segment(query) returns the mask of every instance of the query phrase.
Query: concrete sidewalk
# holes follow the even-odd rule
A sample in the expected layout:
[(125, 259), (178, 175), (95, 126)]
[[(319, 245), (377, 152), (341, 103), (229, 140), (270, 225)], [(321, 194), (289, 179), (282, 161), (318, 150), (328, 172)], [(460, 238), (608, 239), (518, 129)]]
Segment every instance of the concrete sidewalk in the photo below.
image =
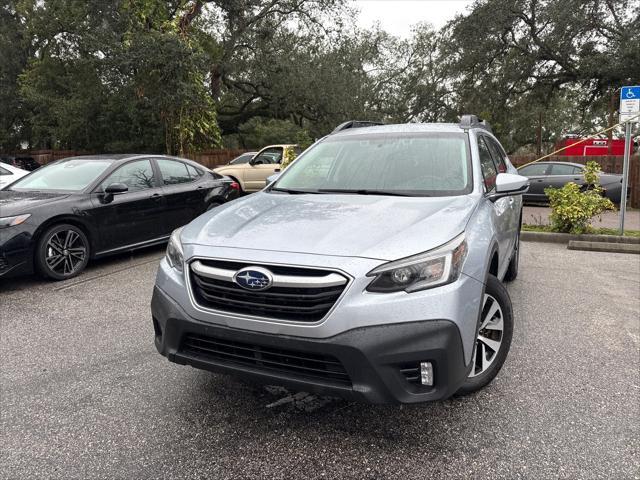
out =
[[(523, 223), (533, 225), (546, 225), (550, 223), (549, 218), (550, 208), (542, 206), (533, 206), (525, 205), (523, 213)], [(619, 212), (615, 212), (605, 212), (600, 218), (596, 217), (592, 224), (594, 228), (619, 228)], [(634, 230), (640, 230), (640, 210), (627, 210), (625, 218), (625, 229)]]

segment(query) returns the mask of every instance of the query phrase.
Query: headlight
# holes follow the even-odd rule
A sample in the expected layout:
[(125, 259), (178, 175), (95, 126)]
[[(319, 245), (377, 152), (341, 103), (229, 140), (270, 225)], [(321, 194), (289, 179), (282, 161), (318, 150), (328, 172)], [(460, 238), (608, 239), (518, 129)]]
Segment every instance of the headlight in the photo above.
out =
[(23, 214), (18, 216), (6, 217), (0, 217), (0, 228), (5, 228), (19, 225), (25, 222), (32, 214)]
[(173, 231), (167, 246), (166, 254), (166, 258), (169, 265), (181, 273), (183, 270), (184, 256), (181, 242), (180, 241), (180, 234), (183, 228), (183, 226)]
[(454, 282), (459, 277), (467, 252), (467, 244), (463, 233), (446, 244), (433, 250), (410, 257), (387, 263), (371, 271), (366, 275), (376, 277), (366, 289), (371, 292), (392, 292), (405, 291), (409, 293), (439, 286)]

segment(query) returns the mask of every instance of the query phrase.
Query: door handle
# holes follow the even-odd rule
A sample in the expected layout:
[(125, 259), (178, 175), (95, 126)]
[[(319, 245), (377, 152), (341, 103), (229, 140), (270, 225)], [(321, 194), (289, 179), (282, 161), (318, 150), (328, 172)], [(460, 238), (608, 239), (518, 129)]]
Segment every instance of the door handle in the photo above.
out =
[(543, 179), (537, 179), (536, 182), (540, 183), (544, 181)]
[(149, 198), (155, 201), (159, 201), (162, 197), (162, 195), (157, 193), (155, 193)]

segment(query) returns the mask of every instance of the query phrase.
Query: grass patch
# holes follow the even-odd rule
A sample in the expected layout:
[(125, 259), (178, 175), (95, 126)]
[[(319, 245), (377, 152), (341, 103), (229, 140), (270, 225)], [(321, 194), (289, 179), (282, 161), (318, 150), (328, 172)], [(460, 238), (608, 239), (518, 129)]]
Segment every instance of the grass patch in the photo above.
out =
[[(522, 224), (522, 231), (555, 233), (550, 225), (536, 225)], [(608, 235), (619, 235), (619, 230), (610, 228), (599, 228), (589, 227), (585, 234)], [(640, 237), (640, 230), (629, 230), (625, 229), (624, 236), (635, 237)]]

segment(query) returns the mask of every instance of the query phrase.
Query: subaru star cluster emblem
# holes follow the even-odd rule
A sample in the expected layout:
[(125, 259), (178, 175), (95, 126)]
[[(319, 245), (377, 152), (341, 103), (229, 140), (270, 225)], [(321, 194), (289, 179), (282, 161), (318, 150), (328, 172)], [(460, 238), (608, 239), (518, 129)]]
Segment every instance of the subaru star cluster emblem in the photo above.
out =
[(236, 284), (245, 289), (253, 291), (258, 291), (265, 290), (271, 287), (273, 282), (273, 277), (270, 271), (260, 267), (246, 267), (236, 272), (233, 279)]

